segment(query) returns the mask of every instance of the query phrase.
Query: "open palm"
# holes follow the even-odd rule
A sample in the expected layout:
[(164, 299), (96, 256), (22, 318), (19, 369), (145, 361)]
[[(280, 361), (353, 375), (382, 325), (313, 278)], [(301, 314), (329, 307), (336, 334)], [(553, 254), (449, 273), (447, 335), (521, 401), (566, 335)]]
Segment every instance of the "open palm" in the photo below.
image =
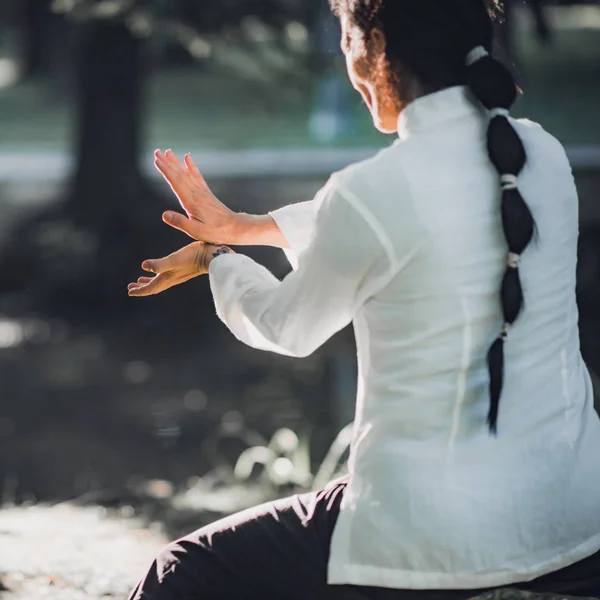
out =
[(154, 295), (176, 286), (208, 272), (208, 259), (207, 255), (210, 250), (207, 244), (200, 242), (195, 242), (161, 259), (147, 260), (142, 263), (142, 270), (155, 274), (154, 277), (145, 276), (141, 277), (134, 283), (128, 284), (128, 295), (138, 297)]
[(171, 150), (164, 152), (157, 150), (155, 154), (155, 166), (161, 173), (177, 197), (188, 218), (183, 215), (169, 211), (163, 217), (164, 221), (195, 239), (215, 244), (234, 244), (235, 238), (236, 213), (232, 211), (215, 197), (189, 154), (185, 155), (183, 164)]

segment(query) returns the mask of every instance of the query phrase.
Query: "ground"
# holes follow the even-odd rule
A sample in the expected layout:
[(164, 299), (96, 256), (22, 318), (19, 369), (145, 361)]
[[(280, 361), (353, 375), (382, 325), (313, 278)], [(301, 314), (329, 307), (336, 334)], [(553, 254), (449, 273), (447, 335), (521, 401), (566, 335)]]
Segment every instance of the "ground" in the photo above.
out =
[(55, 506), (39, 506), (24, 508), (5, 508), (0, 511), (0, 570), (0, 584), (9, 590), (0, 593), (1, 600), (44, 600), (54, 598), (65, 600), (95, 600), (124, 599), (137, 581), (148, 568), (155, 554), (168, 541), (157, 528), (149, 528), (140, 521), (108, 513), (105, 509), (97, 507), (80, 507), (64, 504)]
[[(52, 507), (9, 508), (0, 511), (0, 561), (7, 575), (0, 574), (0, 600), (100, 600), (125, 599), (138, 580), (145, 573), (154, 557), (167, 540), (157, 528), (118, 514), (109, 514), (103, 509), (96, 507), (83, 508), (64, 504)], [(565, 596), (540, 595), (508, 589), (500, 590), (478, 597), (477, 600), (566, 600)]]

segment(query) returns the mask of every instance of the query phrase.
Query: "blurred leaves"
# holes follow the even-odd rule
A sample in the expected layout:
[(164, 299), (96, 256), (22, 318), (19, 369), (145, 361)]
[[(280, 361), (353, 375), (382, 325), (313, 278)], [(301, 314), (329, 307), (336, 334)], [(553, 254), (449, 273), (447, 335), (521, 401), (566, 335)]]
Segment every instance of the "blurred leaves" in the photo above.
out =
[(60, 13), (75, 21), (84, 21), (94, 19), (114, 19), (123, 21), (134, 35), (141, 38), (159, 37), (182, 46), (196, 60), (211, 59), (215, 65), (250, 82), (261, 85), (275, 81), (282, 83), (279, 91), (303, 91), (310, 84), (313, 72), (320, 66), (310, 41), (309, 31), (312, 14), (303, 4), (288, 0), (268, 1), (230, 0), (226, 2), (211, 3), (189, 15), (171, 5), (167, 8), (155, 2), (145, 2), (138, 0), (54, 0), (52, 7), (54, 12)]
[(110, 18), (115, 18), (126, 13), (132, 9), (136, 3), (136, 0), (54, 0), (52, 4), (52, 10), (57, 13), (68, 14), (70, 18), (82, 20), (97, 18), (103, 19)]

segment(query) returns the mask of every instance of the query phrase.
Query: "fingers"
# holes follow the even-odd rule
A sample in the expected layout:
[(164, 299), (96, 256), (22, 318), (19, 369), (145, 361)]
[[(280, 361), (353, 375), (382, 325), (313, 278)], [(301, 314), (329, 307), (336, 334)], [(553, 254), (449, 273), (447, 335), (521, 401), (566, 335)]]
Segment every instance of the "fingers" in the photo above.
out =
[(172, 211), (168, 211), (163, 214), (163, 221), (170, 226), (184, 233), (193, 239), (200, 241), (208, 241), (205, 239), (206, 229), (203, 223), (197, 220), (192, 220), (181, 214)]
[(170, 149), (164, 152), (158, 148), (154, 153), (155, 159), (162, 160), (165, 162), (182, 167), (183, 166), (173, 151)]
[(159, 171), (166, 177), (173, 179), (177, 177), (182, 178), (186, 176), (192, 176), (194, 183), (207, 186), (203, 176), (193, 161), (190, 152), (184, 156), (184, 165), (172, 151), (168, 150), (164, 153), (157, 149), (154, 154), (155, 158), (155, 164)]
[(183, 190), (183, 186), (189, 185), (189, 173), (186, 167), (180, 163), (176, 156), (170, 150), (168, 154), (164, 154), (158, 150), (155, 153), (155, 166), (163, 176), (169, 184), (174, 192), (179, 196)]
[(201, 183), (206, 184), (205, 180), (193, 160), (190, 153), (185, 155), (184, 160), (186, 166), (191, 174)]
[(180, 182), (187, 174), (186, 168), (178, 167), (164, 158), (155, 158), (155, 166), (171, 186), (174, 191), (178, 181)]
[(153, 295), (160, 293), (173, 286), (175, 283), (172, 276), (168, 273), (158, 274), (155, 278), (142, 278), (150, 280), (146, 283), (133, 283), (128, 285), (128, 295), (132, 297), (141, 297)]
[(167, 160), (171, 162), (173, 165), (178, 167), (183, 168), (183, 165), (175, 154), (171, 149), (168, 149), (164, 154)]
[(128, 285), (128, 295), (132, 297), (140, 297), (156, 295), (176, 286), (195, 278), (198, 274), (190, 274), (186, 276), (177, 277), (171, 273), (166, 273), (157, 275), (146, 284), (140, 284), (136, 283)]
[(131, 283), (128, 285), (128, 289), (132, 289), (137, 288), (143, 285), (147, 284), (151, 282), (153, 278), (149, 277), (139, 277), (136, 283)]
[(170, 149), (163, 154), (159, 149), (155, 153), (155, 162), (159, 164), (163, 170), (171, 174), (183, 176), (189, 173), (185, 165), (181, 163), (175, 154)]
[(155, 167), (163, 176), (178, 199), (181, 206), (190, 217), (197, 211), (198, 207), (194, 199), (194, 190), (200, 188), (207, 189), (207, 185), (200, 174), (196, 169), (197, 174), (189, 170), (186, 166), (182, 165), (174, 154), (170, 151), (163, 154), (159, 149), (155, 153)]

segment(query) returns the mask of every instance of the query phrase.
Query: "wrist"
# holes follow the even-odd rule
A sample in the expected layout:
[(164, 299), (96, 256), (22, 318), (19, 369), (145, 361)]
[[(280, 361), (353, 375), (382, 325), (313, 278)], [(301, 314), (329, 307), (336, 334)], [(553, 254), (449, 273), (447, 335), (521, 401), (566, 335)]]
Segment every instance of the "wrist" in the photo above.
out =
[(288, 247), (287, 243), (277, 224), (270, 215), (253, 215), (245, 213), (237, 213), (235, 225), (234, 229), (235, 233), (235, 242), (229, 242), (233, 245), (260, 246)]
[(214, 245), (206, 244), (205, 246), (203, 258), (203, 267), (207, 272), (210, 266), (210, 265), (214, 259), (222, 255), (227, 254), (236, 254), (232, 249), (227, 246), (223, 245)]
[(235, 213), (232, 226), (231, 240), (227, 242), (233, 245), (255, 245), (256, 234), (257, 230), (257, 216), (246, 213)]

